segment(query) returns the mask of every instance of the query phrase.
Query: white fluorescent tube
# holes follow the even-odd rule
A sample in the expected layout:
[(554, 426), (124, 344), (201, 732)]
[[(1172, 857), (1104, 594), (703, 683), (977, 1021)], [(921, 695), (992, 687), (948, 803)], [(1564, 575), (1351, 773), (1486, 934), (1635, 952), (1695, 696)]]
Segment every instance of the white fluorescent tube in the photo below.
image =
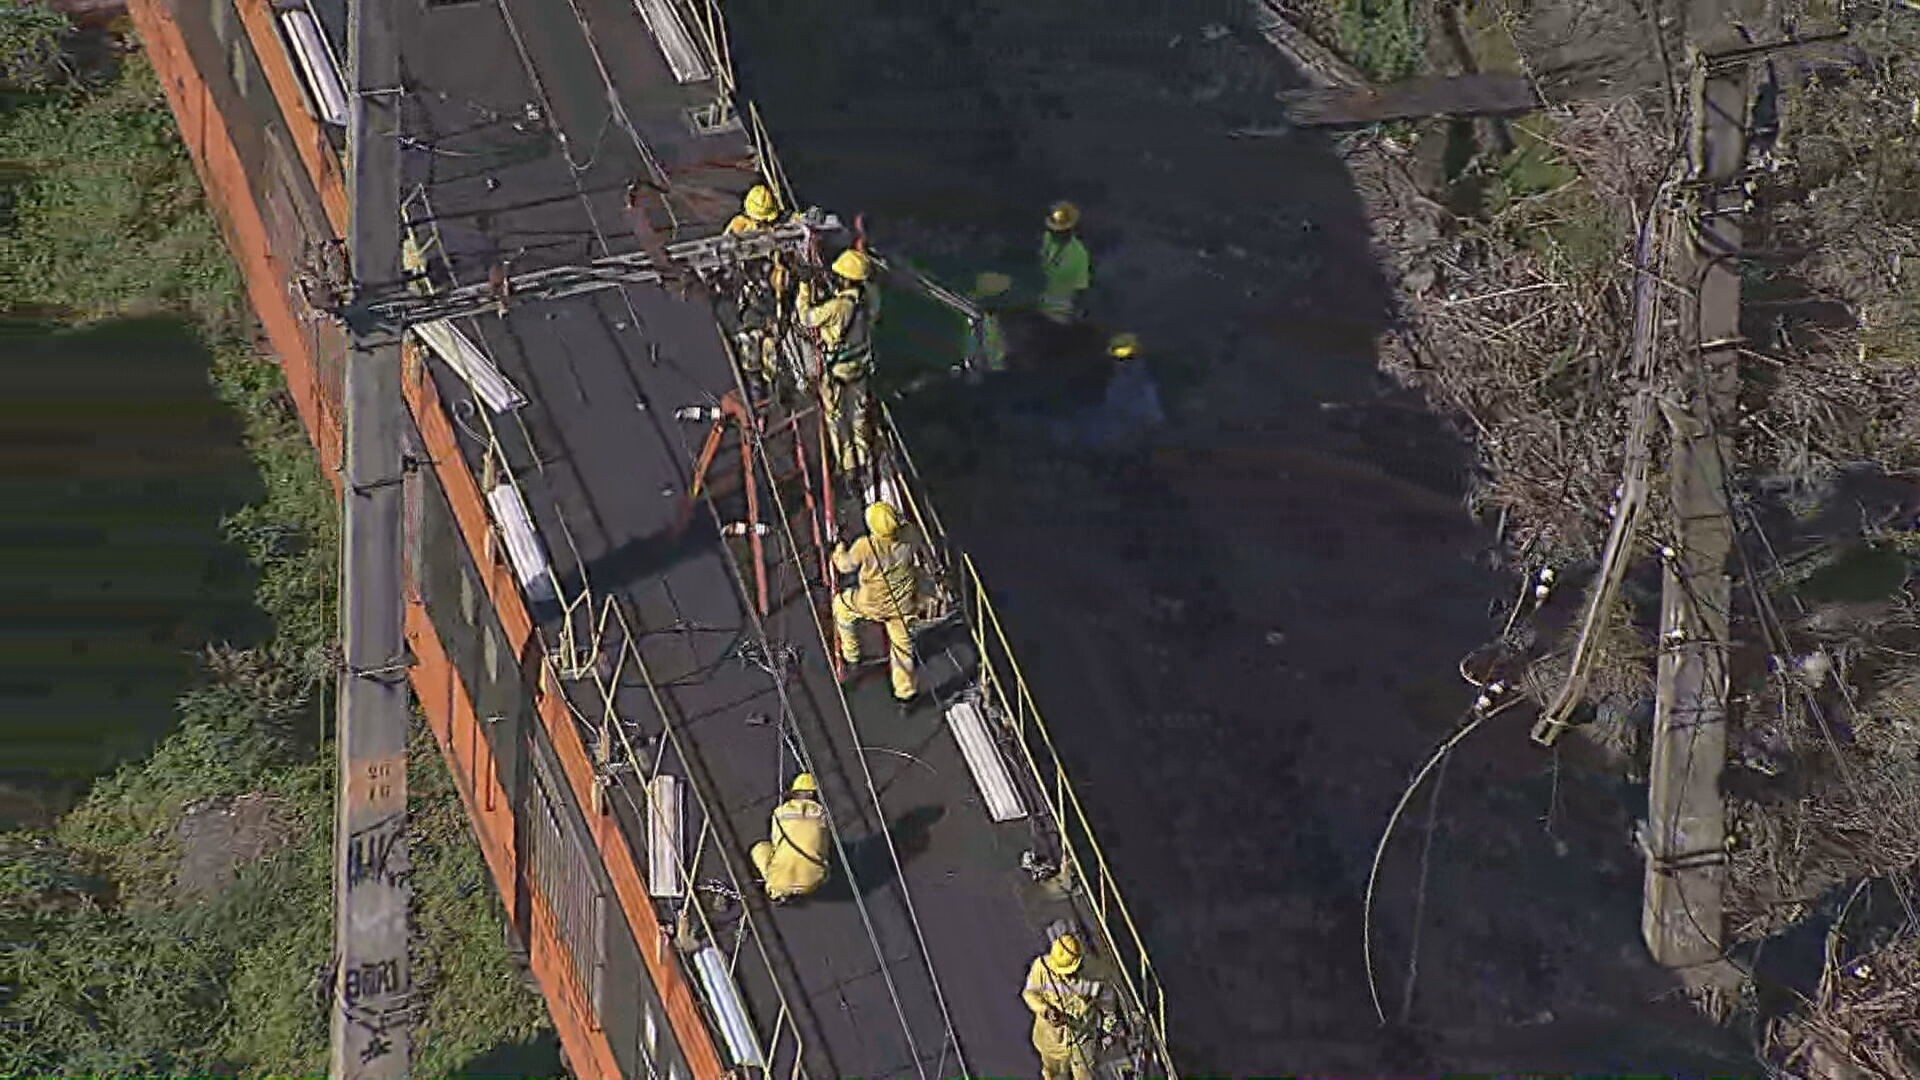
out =
[(311, 13), (303, 8), (280, 12), (280, 20), (303, 71), (316, 114), (328, 123), (344, 127), (349, 124), (350, 114), (340, 67)]
[(635, 0), (635, 6), (643, 22), (658, 44), (678, 83), (685, 84), (707, 80), (711, 75), (694, 42), (671, 0)]
[(947, 718), (972, 775), (986, 802), (991, 819), (997, 823), (1026, 817), (1024, 805), (1012, 783), (1010, 774), (978, 708), (972, 702), (963, 700), (948, 708)]
[(509, 483), (502, 483), (488, 494), (488, 503), (505, 538), (510, 562), (522, 587), (530, 600), (539, 601), (554, 597), (547, 556), (533, 525), (529, 511), (516, 488)]
[(682, 836), (682, 791), (676, 777), (664, 773), (656, 776), (647, 784), (649, 890), (653, 897), (678, 897), (684, 893), (680, 859)]
[(863, 492), (868, 504), (881, 501), (887, 502), (904, 518), (909, 512), (892, 477), (883, 475), (876, 484), (867, 485)]
[(496, 414), (508, 412), (526, 404), (526, 398), (499, 370), (481, 349), (448, 320), (436, 320), (409, 327), (439, 358), (469, 382), (486, 405)]
[(737, 1066), (763, 1068), (765, 1062), (753, 1033), (737, 988), (726, 969), (723, 957), (717, 947), (709, 943), (695, 954), (694, 962), (707, 996), (719, 1020), (722, 1032)]

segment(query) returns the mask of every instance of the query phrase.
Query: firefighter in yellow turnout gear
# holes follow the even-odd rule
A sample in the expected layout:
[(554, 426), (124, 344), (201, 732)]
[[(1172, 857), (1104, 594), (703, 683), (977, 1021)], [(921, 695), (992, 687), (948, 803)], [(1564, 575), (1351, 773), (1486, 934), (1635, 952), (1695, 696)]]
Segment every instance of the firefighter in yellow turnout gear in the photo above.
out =
[[(762, 274), (755, 274), (743, 282), (739, 298), (740, 325), (735, 338), (739, 356), (746, 373), (765, 387), (772, 388), (776, 383), (778, 372), (777, 351), (780, 325), (789, 303), (790, 275), (780, 254), (774, 253)], [(777, 196), (765, 184), (756, 184), (745, 195), (741, 212), (732, 218), (724, 232), (730, 236), (748, 236), (771, 228), (779, 222), (782, 212)]]
[(825, 809), (818, 800), (818, 786), (811, 773), (802, 773), (793, 780), (786, 799), (772, 814), (769, 840), (756, 843), (750, 853), (753, 863), (764, 880), (769, 899), (778, 902), (813, 893), (826, 881), (829, 872), (828, 851), (831, 842)]
[(1083, 948), (1077, 936), (1068, 932), (1055, 940), (1048, 952), (1032, 961), (1021, 997), (1035, 1018), (1031, 1037), (1042, 1064), (1042, 1080), (1093, 1080), (1096, 1055), (1102, 1038), (1115, 1032), (1116, 1020), (1111, 992), (1105, 984), (1082, 974)]
[(885, 627), (888, 641), (893, 696), (901, 703), (911, 702), (916, 693), (914, 660), (908, 619), (918, 606), (919, 584), (911, 547), (898, 538), (900, 524), (896, 510), (886, 502), (874, 502), (865, 512), (868, 534), (850, 545), (836, 544), (831, 558), (838, 574), (858, 574), (857, 584), (834, 595), (832, 609), (842, 659), (849, 665), (859, 663), (861, 653), (856, 629), (861, 620), (879, 622)]
[(826, 350), (821, 388), (824, 413), (834, 456), (842, 473), (850, 473), (869, 462), (872, 437), (867, 385), (872, 366), (874, 325), (879, 315), (880, 299), (878, 287), (872, 283), (872, 260), (855, 248), (842, 252), (830, 266), (836, 282), (832, 295), (816, 303), (810, 283), (802, 282), (797, 299), (797, 315), (804, 326), (819, 331)]
[(743, 200), (742, 212), (731, 219), (725, 230), (728, 235), (745, 235), (770, 227), (777, 222), (780, 216), (780, 208), (777, 196), (765, 184), (755, 184), (746, 194)]

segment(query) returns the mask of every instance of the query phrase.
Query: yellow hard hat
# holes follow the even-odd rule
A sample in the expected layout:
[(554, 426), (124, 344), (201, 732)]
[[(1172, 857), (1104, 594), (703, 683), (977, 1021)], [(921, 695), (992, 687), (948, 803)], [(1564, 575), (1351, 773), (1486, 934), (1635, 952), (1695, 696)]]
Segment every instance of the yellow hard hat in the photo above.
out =
[(896, 533), (899, 526), (898, 514), (891, 505), (883, 501), (876, 501), (868, 506), (865, 513), (865, 519), (869, 532), (878, 537), (888, 537)]
[(1080, 968), (1083, 954), (1082, 946), (1076, 935), (1069, 933), (1061, 936), (1052, 943), (1046, 958), (1046, 964), (1054, 972), (1061, 975), (1072, 975)]
[(1012, 284), (1011, 278), (1007, 275), (995, 272), (984, 272), (977, 275), (973, 290), (974, 295), (979, 298), (990, 298), (1002, 295), (1010, 289)]
[(819, 787), (812, 773), (801, 773), (796, 776), (790, 786), (790, 791), (796, 793), (804, 792), (817, 793)]
[(1109, 354), (1117, 359), (1129, 359), (1138, 351), (1139, 343), (1137, 336), (1130, 333), (1122, 333), (1111, 338), (1108, 347)]
[(1080, 211), (1073, 203), (1062, 201), (1053, 205), (1046, 219), (1047, 228), (1051, 231), (1067, 231), (1076, 227), (1080, 217)]
[(755, 184), (746, 194), (743, 205), (746, 216), (761, 223), (770, 223), (778, 217), (779, 209), (778, 201), (770, 188), (763, 184)]
[(867, 255), (857, 249), (849, 248), (838, 256), (831, 265), (831, 270), (841, 277), (858, 282), (867, 281), (871, 275), (871, 261)]

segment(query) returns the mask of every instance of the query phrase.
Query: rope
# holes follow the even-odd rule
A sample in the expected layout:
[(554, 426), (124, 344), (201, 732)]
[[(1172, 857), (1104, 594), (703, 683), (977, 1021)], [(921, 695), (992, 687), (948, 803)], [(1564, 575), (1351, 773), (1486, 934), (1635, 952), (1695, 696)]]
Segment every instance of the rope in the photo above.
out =
[[(925, 963), (946, 1030), (947, 1040), (960, 1062), (962, 1074), (969, 1073), (922, 928), (915, 911), (898, 851), (886, 826), (886, 817), (865, 758), (861, 756), (860, 763), (872, 804), (878, 814), (884, 839), (919, 948)], [(898, 992), (865, 903), (856, 887), (852, 892), (865, 929), (874, 951), (919, 1072), (926, 1079), (925, 1067), (905, 1016)], [(768, 485), (776, 515), (781, 521), (781, 536), (786, 540), (788, 555), (796, 566), (800, 564), (800, 547), (792, 529), (790, 517), (775, 485)], [(835, 681), (835, 693), (856, 747), (860, 744), (860, 735), (844, 688)], [(770, 461), (757, 424), (742, 425), (742, 438), (750, 440), (761, 461)], [(783, 681), (775, 680), (773, 684), (785, 718), (797, 724), (797, 717)], [(757, 608), (752, 602), (742, 602), (757, 634), (764, 640), (767, 636)], [(748, 595), (746, 583), (735, 560), (728, 558), (727, 563), (744, 597)], [(746, 391), (736, 363), (729, 365), (735, 381), (735, 391), (746, 401)], [(843, 863), (851, 869), (838, 828), (830, 830)], [(832, 647), (817, 619), (812, 619), (824, 650)], [(716, 524), (720, 524), (718, 512), (710, 497), (704, 501)], [(823, 462), (826, 482), (831, 483), (831, 463)], [(722, 334), (722, 343), (731, 356), (732, 346)], [(943, 1045), (940, 1071), (944, 1073), (946, 1049)], [(809, 754), (804, 762), (810, 771), (814, 771)], [(757, 469), (749, 481), (758, 484)], [(691, 452), (682, 435), (683, 448)]]
[[(588, 200), (580, 182), (580, 173), (591, 166), (591, 161), (585, 167), (575, 161), (567, 150), (565, 137), (552, 110), (550, 101), (545, 94), (534, 66), (510, 14), (506, 6), (506, 0), (499, 0), (499, 7), (518, 50), (522, 66), (536, 94), (540, 98), (542, 107), (554, 130), (560, 137), (561, 151), (567, 162), (575, 190), (575, 195), (586, 209), (591, 226), (603, 253), (609, 253), (611, 249)], [(648, 684), (650, 694), (654, 696), (656, 707), (660, 707), (658, 691), (643, 660), (632, 647), (633, 638), (629, 627), (627, 633), (627, 649), (639, 664)], [(690, 782), (688, 786), (694, 789), (696, 797), (709, 824), (703, 827), (703, 835), (713, 820), (724, 820), (713, 814), (711, 805), (700, 787)], [(635, 327), (644, 330), (645, 323), (640, 317), (627, 290), (623, 287), (620, 291), (624, 303)], [(639, 762), (623, 728), (618, 723), (608, 725), (615, 730), (625, 747), (629, 761), (638, 770)], [(560, 524), (568, 539), (569, 545), (574, 547), (575, 564), (580, 567), (583, 591), (586, 587), (586, 565), (572, 539), (563, 519)], [(782, 1017), (793, 1017), (795, 1013), (787, 999), (778, 979), (774, 977), (773, 982), (782, 1007), (781, 1012)], [(885, 959), (873, 932), (870, 921), (868, 921), (868, 938), (873, 947), (876, 960), (882, 967), (884, 973)], [(903, 1009), (889, 975), (887, 979), (890, 995), (893, 999), (896, 1013), (900, 1018), (904, 1031), (906, 1026)], [(774, 970), (770, 956), (766, 953), (763, 938), (756, 932), (753, 936), (762, 956), (762, 960), (771, 975)], [(698, 904), (694, 903), (695, 910), (697, 911), (710, 939), (717, 939), (712, 927), (705, 914)], [(681, 752), (683, 759), (687, 757), (684, 746), (680, 744), (677, 733), (668, 721), (670, 738)], [(676, 853), (676, 861), (680, 862), (682, 874), (690, 881), (694, 875), (689, 872), (692, 868), (686, 865), (683, 859)], [(492, 437), (491, 443), (495, 446), (499, 445), (497, 435), (493, 433), (491, 419), (482, 415)], [(739, 883), (738, 876), (734, 873), (730, 860), (722, 860), (727, 863), (728, 874), (738, 889)], [(502, 469), (518, 491), (518, 481), (510, 469)], [(522, 434), (531, 450), (532, 445), (530, 435), (526, 432), (523, 421), (521, 421)], [(619, 614), (623, 627), (627, 623), (622, 608), (616, 606), (612, 609)], [(536, 451), (532, 456), (537, 464), (543, 466), (539, 455)], [(603, 697), (612, 700), (608, 691), (603, 685), (602, 690)], [(913, 1045), (911, 1033), (906, 1032), (910, 1049)], [(751, 928), (751, 916), (742, 915)], [(627, 796), (630, 807), (634, 806), (630, 792)], [(559, 584), (556, 577), (553, 582), (558, 594)], [(836, 832), (835, 837), (836, 848), (840, 848), (839, 840)], [(551, 565), (549, 563), (549, 578), (554, 577)], [(664, 721), (667, 715), (662, 707), (661, 712)], [(916, 1064), (918, 1064), (918, 1053), (915, 1049)], [(590, 592), (584, 592), (582, 596), (590, 596)], [(427, 212), (432, 215), (430, 203)], [(609, 597), (609, 603), (612, 604), (614, 598)], [(844, 861), (844, 849), (840, 849)], [(500, 455), (503, 464), (505, 455)], [(600, 681), (596, 671), (596, 682)], [(796, 1040), (798, 1040), (798, 1031), (796, 1027)], [(571, 700), (567, 703), (572, 710)], [(856, 902), (860, 901), (856, 892)], [(925, 1079), (924, 1069), (921, 1076)], [(863, 908), (863, 920), (866, 915)], [(675, 603), (676, 611), (679, 606)], [(516, 420), (520, 419), (516, 413)]]

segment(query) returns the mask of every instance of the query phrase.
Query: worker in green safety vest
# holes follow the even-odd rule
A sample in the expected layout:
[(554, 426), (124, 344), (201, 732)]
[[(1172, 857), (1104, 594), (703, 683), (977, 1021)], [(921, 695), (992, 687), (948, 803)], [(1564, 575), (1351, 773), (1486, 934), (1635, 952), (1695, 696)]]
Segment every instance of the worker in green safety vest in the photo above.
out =
[(963, 355), (970, 361), (977, 362), (988, 372), (1004, 372), (1007, 367), (1007, 344), (999, 312), (1002, 299), (1011, 287), (1011, 278), (1001, 273), (985, 272), (977, 276), (968, 297), (982, 310), (981, 318), (969, 322)]
[(1052, 207), (1046, 219), (1046, 230), (1039, 250), (1042, 287), (1038, 302), (1039, 312), (1055, 325), (1065, 326), (1077, 321), (1082, 313), (1082, 296), (1091, 284), (1090, 254), (1076, 233), (1081, 211), (1071, 202), (1059, 202)]

